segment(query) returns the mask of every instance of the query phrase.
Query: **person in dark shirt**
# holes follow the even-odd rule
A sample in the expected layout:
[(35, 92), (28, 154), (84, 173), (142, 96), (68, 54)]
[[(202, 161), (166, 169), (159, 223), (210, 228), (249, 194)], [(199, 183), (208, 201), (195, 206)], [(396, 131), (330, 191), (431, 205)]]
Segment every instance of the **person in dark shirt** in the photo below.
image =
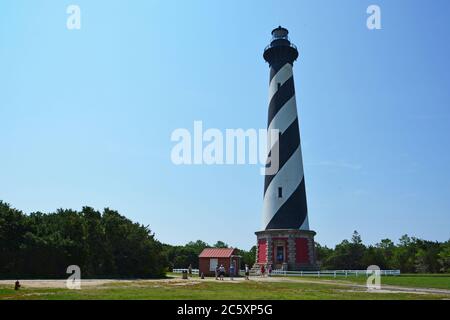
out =
[(220, 269), (219, 265), (216, 265), (215, 272), (216, 280), (220, 279), (219, 278), (219, 274), (220, 270), (218, 269)]

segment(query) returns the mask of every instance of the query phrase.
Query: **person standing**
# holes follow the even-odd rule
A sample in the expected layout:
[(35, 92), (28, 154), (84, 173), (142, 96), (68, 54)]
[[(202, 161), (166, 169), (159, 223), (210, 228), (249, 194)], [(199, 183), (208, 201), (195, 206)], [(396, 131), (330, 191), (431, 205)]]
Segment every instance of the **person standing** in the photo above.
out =
[(189, 264), (188, 271), (189, 277), (192, 277), (192, 264)]
[(225, 270), (225, 268), (222, 264), (219, 269), (220, 279), (220, 280), (224, 280)]
[(233, 260), (230, 266), (230, 280), (233, 280), (234, 279), (235, 267), (235, 263)]
[(261, 265), (260, 269), (260, 273), (261, 277), (264, 277), (265, 273), (265, 269), (264, 265)]
[(220, 272), (220, 268), (218, 264), (217, 263), (215, 270), (216, 281), (217, 279), (218, 281), (220, 274), (219, 274)]
[(272, 266), (273, 265), (269, 264), (268, 269), (268, 276), (270, 277), (272, 273)]
[(246, 263), (245, 268), (245, 279), (248, 280), (249, 280), (249, 275), (250, 269), (249, 271), (249, 267)]

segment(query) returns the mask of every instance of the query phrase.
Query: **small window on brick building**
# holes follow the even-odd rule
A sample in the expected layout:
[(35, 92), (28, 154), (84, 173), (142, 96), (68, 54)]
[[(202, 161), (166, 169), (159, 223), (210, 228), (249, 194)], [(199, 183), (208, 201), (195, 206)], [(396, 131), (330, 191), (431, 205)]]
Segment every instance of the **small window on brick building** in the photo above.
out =
[(279, 187), (278, 190), (278, 198), (282, 198), (282, 187)]

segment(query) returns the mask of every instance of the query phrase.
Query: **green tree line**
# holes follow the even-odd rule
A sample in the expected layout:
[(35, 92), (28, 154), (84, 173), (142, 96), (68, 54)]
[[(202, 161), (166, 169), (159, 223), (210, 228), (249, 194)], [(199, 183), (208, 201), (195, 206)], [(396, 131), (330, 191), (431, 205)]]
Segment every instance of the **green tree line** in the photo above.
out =
[(445, 242), (437, 242), (429, 241), (403, 235), (399, 240), (398, 245), (389, 239), (384, 239), (374, 245), (364, 245), (358, 232), (355, 231), (351, 240), (344, 240), (333, 249), (316, 243), (316, 253), (318, 262), (322, 270), (336, 270), (347, 269), (360, 270), (365, 269), (370, 265), (377, 265), (382, 269), (399, 269), (403, 273), (450, 273), (450, 240)]
[(0, 201), (0, 278), (36, 278), (40, 277), (67, 278), (66, 270), (69, 265), (78, 265), (84, 278), (94, 277), (147, 278), (164, 276), (167, 263), (162, 244), (157, 241), (148, 227), (133, 222), (113, 210), (106, 209), (101, 213), (89, 207), (85, 207), (80, 211), (59, 209), (56, 213), (45, 214), (38, 212), (27, 215), (5, 203)]
[[(199, 240), (178, 246), (160, 243), (148, 227), (131, 221), (117, 212), (108, 208), (100, 212), (86, 206), (80, 211), (62, 209), (46, 214), (38, 212), (27, 215), (0, 200), (0, 278), (67, 278), (66, 270), (69, 265), (79, 265), (83, 278), (145, 278), (162, 277), (173, 268), (198, 268), (198, 256), (203, 249), (209, 247), (225, 248), (229, 247), (223, 240), (211, 245)], [(320, 269), (365, 269), (373, 263), (383, 269), (399, 269), (404, 273), (427, 273), (450, 272), (450, 242), (435, 242), (404, 236), (395, 244), (387, 238), (375, 245), (365, 246), (356, 230), (351, 240), (345, 240), (331, 249), (316, 243), (316, 254)], [(238, 253), (241, 257), (241, 268), (247, 263), (250, 267), (255, 263), (256, 247), (252, 247), (249, 251), (238, 249)]]
[[(0, 200), (0, 278), (67, 278), (66, 270), (69, 265), (76, 265), (80, 267), (83, 278), (147, 278), (162, 277), (173, 268), (186, 268), (190, 265), (194, 268), (198, 268), (198, 256), (203, 249), (211, 246), (202, 241), (190, 242), (183, 246), (174, 246), (160, 243), (148, 227), (131, 221), (117, 212), (107, 208), (100, 212), (86, 206), (80, 211), (61, 209), (49, 214), (38, 212), (27, 215)], [(254, 247), (251, 251), (238, 250), (243, 263), (253, 264), (256, 252)], [(212, 246), (222, 248), (229, 247), (226, 243), (219, 241)]]

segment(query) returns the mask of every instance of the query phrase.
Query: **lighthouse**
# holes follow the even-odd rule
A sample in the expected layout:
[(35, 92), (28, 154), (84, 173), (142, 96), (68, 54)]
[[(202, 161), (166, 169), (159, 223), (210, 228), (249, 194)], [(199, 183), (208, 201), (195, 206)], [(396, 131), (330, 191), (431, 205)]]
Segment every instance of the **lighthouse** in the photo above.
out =
[[(314, 244), (314, 237), (316, 233), (309, 228), (308, 214), (299, 125), (294, 83), (293, 66), (299, 55), (297, 47), (289, 41), (288, 30), (280, 26), (272, 31), (272, 39), (269, 45), (265, 48), (263, 56), (270, 68), (268, 107), (268, 137), (275, 129), (278, 135), (276, 140), (269, 139), (268, 146), (268, 159), (276, 159), (278, 163), (276, 172), (271, 168), (266, 169), (264, 184), (262, 231), (256, 232), (257, 240), (257, 246), (256, 267), (271, 265), (273, 269), (294, 270), (312, 270), (317, 268), (315, 259)], [(274, 152), (278, 152), (278, 156), (274, 156)]]

